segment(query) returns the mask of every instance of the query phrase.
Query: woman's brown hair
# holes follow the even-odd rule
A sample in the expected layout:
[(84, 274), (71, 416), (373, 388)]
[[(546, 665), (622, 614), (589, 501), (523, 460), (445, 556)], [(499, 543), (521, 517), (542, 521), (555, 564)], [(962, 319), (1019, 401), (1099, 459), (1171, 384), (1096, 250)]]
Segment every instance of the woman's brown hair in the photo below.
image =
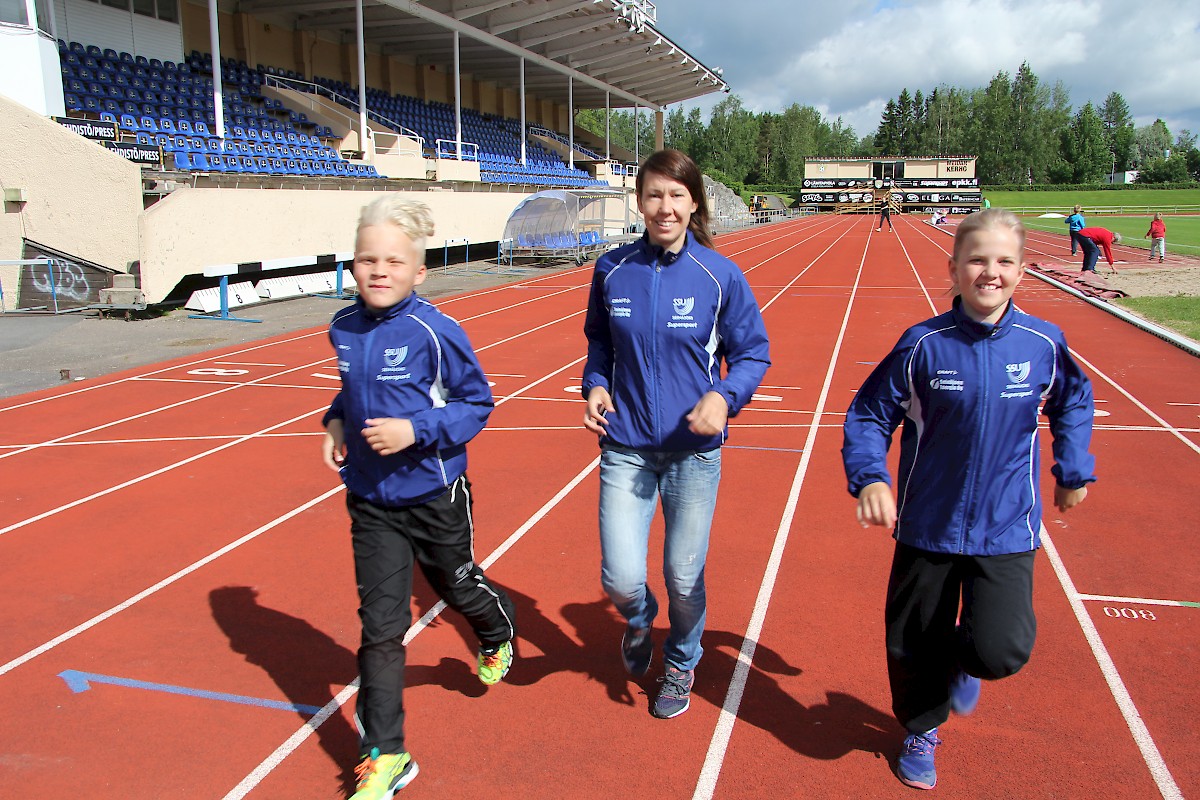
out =
[(643, 177), (648, 171), (676, 181), (685, 186), (697, 208), (690, 218), (688, 227), (696, 241), (708, 248), (713, 248), (713, 244), (709, 231), (709, 213), (702, 175), (697, 165), (687, 154), (675, 149), (664, 149), (656, 152), (649, 156), (639, 169), (636, 181), (636, 190), (640, 199), (643, 188)]

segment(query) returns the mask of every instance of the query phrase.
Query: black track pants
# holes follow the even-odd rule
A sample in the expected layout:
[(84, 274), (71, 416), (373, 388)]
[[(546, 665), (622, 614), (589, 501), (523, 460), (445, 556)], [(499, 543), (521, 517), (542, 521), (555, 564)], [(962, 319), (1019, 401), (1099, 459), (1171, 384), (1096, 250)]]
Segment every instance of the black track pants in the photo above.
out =
[(406, 651), (403, 639), (412, 623), (411, 599), (414, 559), (437, 594), (469, 621), (482, 646), (495, 646), (516, 637), (514, 607), (504, 591), (491, 585), (474, 561), (471, 486), (464, 474), (440, 497), (419, 505), (395, 508), (379, 507), (349, 493), (347, 499), (360, 604), (362, 643), (357, 656), (361, 682), (356, 705), (364, 755), (377, 746), (381, 753), (404, 753), (404, 719), (403, 694)]
[(909, 732), (922, 732), (945, 723), (950, 711), (949, 685), (957, 669), (987, 681), (1014, 675), (1029, 659), (1037, 632), (1032, 602), (1034, 551), (994, 556), (968, 556), (934, 553), (897, 543), (890, 577), (885, 610), (887, 661), (894, 715)]

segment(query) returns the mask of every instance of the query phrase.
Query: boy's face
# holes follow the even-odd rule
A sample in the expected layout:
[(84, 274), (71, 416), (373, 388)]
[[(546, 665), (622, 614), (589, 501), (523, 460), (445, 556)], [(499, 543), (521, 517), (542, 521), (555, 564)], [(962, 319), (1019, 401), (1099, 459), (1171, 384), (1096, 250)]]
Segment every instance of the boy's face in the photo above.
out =
[(409, 236), (400, 228), (390, 224), (361, 226), (356, 237), (354, 260), (352, 270), (360, 295), (367, 307), (375, 311), (382, 311), (404, 300), (425, 280), (426, 274), (423, 252), (418, 252)]
[(965, 235), (958, 248), (958, 254), (949, 260), (949, 273), (963, 301), (963, 310), (974, 320), (993, 324), (1001, 318), (1014, 291), (1025, 270), (1020, 239), (1015, 231), (1004, 226), (974, 230)]

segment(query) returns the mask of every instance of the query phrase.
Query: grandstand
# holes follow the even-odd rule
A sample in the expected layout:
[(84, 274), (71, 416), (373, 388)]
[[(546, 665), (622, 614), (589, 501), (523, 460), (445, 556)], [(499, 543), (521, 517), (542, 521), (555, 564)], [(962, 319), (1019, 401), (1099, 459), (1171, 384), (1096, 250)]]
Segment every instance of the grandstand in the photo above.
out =
[(892, 212), (930, 215), (936, 208), (956, 216), (980, 209), (981, 199), (974, 155), (894, 158), (814, 158), (806, 160), (802, 189), (796, 204), (839, 213), (877, 213), (881, 203), (889, 202)]
[[(53, 4), (32, 0), (0, 15), (12, 45), (0, 57), (0, 174), (7, 202), (0, 223), (0, 262), (54, 258), (58, 290), (69, 284), (73, 307), (112, 302), (174, 303), (226, 274), (254, 281), (265, 264), (287, 264), (290, 273), (327, 271), (330, 259), (351, 249), (355, 218), (373, 191), (413, 192), (432, 207), (438, 227), (430, 255), (460, 241), (480, 252), (498, 252), (510, 214), (539, 190), (629, 192), (639, 158), (570, 124), (578, 107), (653, 109), (660, 141), (665, 105), (727, 88), (722, 79), (657, 30), (653, 4), (647, 0), (455, 0), (400, 4), (385, 0), (312, 4), (281, 0), (241, 1), (235, 9), (184, 0), (59, 0)], [(35, 267), (0, 266), (0, 291), (6, 308), (28, 307), (38, 281)], [(618, 238), (576, 229), (554, 239), (567, 253), (591, 253)]]

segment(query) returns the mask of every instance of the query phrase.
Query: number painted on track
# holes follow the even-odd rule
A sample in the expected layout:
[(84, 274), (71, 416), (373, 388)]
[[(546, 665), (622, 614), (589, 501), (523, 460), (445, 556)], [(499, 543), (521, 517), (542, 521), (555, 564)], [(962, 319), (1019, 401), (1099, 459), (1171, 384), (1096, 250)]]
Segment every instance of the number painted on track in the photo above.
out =
[(248, 374), (250, 370), (238, 369), (210, 368), (199, 368), (194, 370), (190, 370), (187, 374), (200, 375), (225, 376), (232, 376)]
[(1145, 609), (1103, 607), (1104, 614), (1109, 617), (1136, 620), (1156, 621), (1157, 617), (1152, 611)]

